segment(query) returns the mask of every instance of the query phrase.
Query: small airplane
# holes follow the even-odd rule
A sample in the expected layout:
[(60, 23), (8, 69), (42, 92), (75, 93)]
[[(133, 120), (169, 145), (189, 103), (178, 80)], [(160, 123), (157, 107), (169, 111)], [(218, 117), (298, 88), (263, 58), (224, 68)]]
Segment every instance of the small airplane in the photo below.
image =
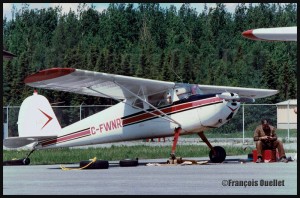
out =
[(295, 27), (286, 27), (266, 28), (261, 28), (248, 30), (243, 32), (242, 35), (247, 38), (254, 40), (271, 41), (297, 41), (297, 26), (293, 26)]
[(26, 85), (37, 88), (68, 92), (93, 96), (111, 98), (119, 101), (119, 103), (88, 117), (63, 128), (62, 129), (48, 100), (43, 96), (34, 91), (33, 95), (28, 97), (23, 101), (19, 112), (18, 121), (19, 137), (10, 137), (4, 140), (4, 146), (10, 148), (16, 148), (32, 144), (32, 149), (25, 159), (35, 150), (41, 149), (78, 146), (117, 142), (151, 138), (168, 137), (174, 136), (170, 157), (175, 160), (175, 151), (179, 135), (197, 133), (210, 149), (209, 155), (211, 162), (218, 163), (225, 161), (226, 155), (224, 148), (217, 146), (213, 147), (204, 134), (206, 130), (220, 127), (232, 119), (237, 112), (242, 102), (252, 102), (256, 99), (271, 96), (279, 92), (276, 90), (222, 86), (204, 85), (171, 82), (97, 72), (71, 68), (52, 68), (43, 70), (28, 76), (24, 81)]

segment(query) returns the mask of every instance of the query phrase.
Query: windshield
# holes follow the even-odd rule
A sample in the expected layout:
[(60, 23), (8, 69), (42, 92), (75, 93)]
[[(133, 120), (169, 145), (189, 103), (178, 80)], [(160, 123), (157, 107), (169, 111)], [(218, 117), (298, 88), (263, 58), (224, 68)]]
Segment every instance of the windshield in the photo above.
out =
[(179, 99), (187, 98), (188, 97), (192, 95), (201, 94), (202, 96), (203, 92), (200, 89), (197, 84), (187, 84), (179, 83), (175, 85), (175, 88), (176, 86), (175, 91)]

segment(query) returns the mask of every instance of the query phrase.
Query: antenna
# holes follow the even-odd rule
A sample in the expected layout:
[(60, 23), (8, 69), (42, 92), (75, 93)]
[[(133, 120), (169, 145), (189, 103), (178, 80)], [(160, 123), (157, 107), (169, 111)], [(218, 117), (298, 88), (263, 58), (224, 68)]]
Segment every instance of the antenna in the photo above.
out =
[(170, 65), (170, 68), (175, 75), (181, 80), (181, 83), (183, 83), (183, 81), (181, 77), (177, 75), (177, 74)]

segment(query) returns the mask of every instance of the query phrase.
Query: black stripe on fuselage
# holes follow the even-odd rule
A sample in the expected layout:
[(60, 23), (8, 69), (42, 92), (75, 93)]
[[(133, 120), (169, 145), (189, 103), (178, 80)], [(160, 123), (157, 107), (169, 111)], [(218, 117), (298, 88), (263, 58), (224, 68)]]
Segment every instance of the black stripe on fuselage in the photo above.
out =
[(43, 143), (54, 140), (59, 138), (63, 138), (67, 136), (73, 135), (73, 134), (81, 132), (90, 129), (88, 128), (84, 129), (83, 129), (73, 132), (60, 136), (54, 137), (56, 138), (51, 138), (45, 139), (39, 142)]
[[(181, 104), (182, 104), (198, 100), (200, 100), (214, 97), (217, 95), (215, 94), (208, 94), (202, 95), (198, 94), (196, 95), (192, 95), (187, 98), (182, 99), (175, 102), (170, 105), (163, 106), (161, 107), (156, 108), (160, 110), (167, 108)], [(125, 119), (149, 112), (149, 113), (157, 109), (150, 108), (144, 111), (140, 111), (136, 113), (125, 116), (120, 119)]]
[[(209, 95), (197, 95), (200, 96), (202, 97), (195, 97), (196, 95), (192, 95), (193, 97), (190, 96), (189, 98), (180, 100), (175, 102), (171, 105), (165, 106), (158, 109), (170, 108), (168, 107), (176, 106), (180, 104), (183, 104), (199, 100), (207, 99), (208, 98), (212, 98), (216, 96), (216, 94), (207, 94)], [(200, 106), (193, 107), (191, 108), (187, 108), (179, 111), (169, 112), (171, 113), (166, 113), (166, 115), (172, 115), (178, 113), (179, 113), (197, 108), (199, 108), (216, 104), (221, 103), (223, 103), (223, 101), (219, 101), (211, 104), (207, 104)], [(124, 125), (122, 126), (124, 127), (136, 124), (147, 121), (155, 119), (160, 117), (164, 117), (165, 116), (161, 114), (147, 119)], [(141, 114), (146, 113), (146, 112), (142, 111), (125, 117), (128, 118), (136, 116)], [(157, 111), (153, 109), (147, 109), (147, 112), (150, 112), (154, 110), (155, 111)], [(124, 116), (123, 118), (120, 119), (124, 119)]]

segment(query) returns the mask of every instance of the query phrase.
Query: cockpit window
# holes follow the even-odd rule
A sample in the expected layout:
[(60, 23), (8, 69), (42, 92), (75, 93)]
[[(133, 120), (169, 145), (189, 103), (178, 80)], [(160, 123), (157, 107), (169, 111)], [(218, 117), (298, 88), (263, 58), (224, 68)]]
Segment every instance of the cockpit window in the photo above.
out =
[[(182, 99), (187, 98), (192, 95), (203, 95), (203, 92), (200, 90), (198, 85), (196, 84), (191, 84), (177, 83), (174, 89), (172, 89), (158, 93), (151, 95), (148, 96), (147, 101), (152, 105), (156, 107), (161, 107), (165, 106), (170, 105), (174, 102)], [(137, 106), (140, 105), (137, 100)]]
[(198, 85), (194, 84), (179, 84), (179, 82), (176, 86), (175, 91), (177, 95), (180, 100), (186, 98), (187, 98), (192, 95), (201, 94), (203, 94), (201, 90), (199, 89)]
[(191, 87), (191, 91), (192, 95), (197, 94), (203, 94), (203, 93), (200, 89), (198, 85), (194, 84), (192, 84)]
[(167, 91), (165, 92), (163, 92), (156, 94), (148, 96), (148, 102), (154, 106), (156, 107), (160, 107), (172, 104), (172, 101), (170, 93)]

